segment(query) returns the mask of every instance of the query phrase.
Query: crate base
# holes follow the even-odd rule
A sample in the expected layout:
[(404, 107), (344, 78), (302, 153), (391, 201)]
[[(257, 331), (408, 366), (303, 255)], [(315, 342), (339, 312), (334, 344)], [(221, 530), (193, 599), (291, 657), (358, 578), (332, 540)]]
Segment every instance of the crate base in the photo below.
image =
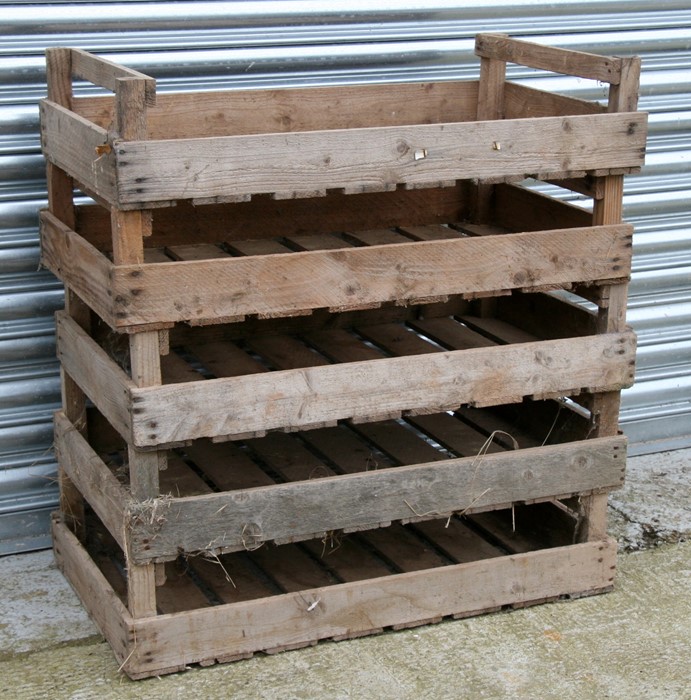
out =
[[(446, 562), (430, 562), (431, 551), (440, 552), (444, 536), (419, 549), (418, 559), (394, 568), (401, 572), (342, 582), (331, 574), (315, 587), (314, 578), (300, 569), (300, 558), (286, 548), (262, 548), (260, 563), (275, 565), (262, 583), (267, 587), (263, 595), (246, 597), (243, 592), (245, 574), (232, 568), (229, 574), (239, 579), (204, 607), (189, 609), (194, 603), (188, 574), (168, 576), (168, 581), (157, 590), (160, 615), (133, 619), (123, 601), (124, 593), (111, 564), (102, 561), (108, 538), (99, 541), (103, 551), (90, 554), (56, 515), (53, 526), (56, 561), (114, 651), (122, 670), (134, 679), (184, 670), (191, 664), (209, 665), (248, 658), (257, 652), (272, 653), (312, 645), (324, 639), (341, 640), (434, 622), (450, 617), (459, 618), (556, 600), (564, 597), (590, 595), (612, 590), (617, 546), (613, 539), (560, 546), (554, 538), (545, 548), (513, 554), (497, 540), (488, 548), (454, 540), (471, 555), (475, 552), (479, 558), (471, 561), (450, 554)], [(313, 550), (331, 545), (313, 542), (312, 562), (320, 556)], [(221, 591), (223, 576), (217, 566), (217, 581)], [(274, 583), (283, 577), (283, 584), (278, 591)], [(329, 568), (338, 572), (338, 565), (329, 561)], [(257, 587), (256, 570), (249, 575)], [(516, 537), (522, 542), (530, 533)], [(361, 566), (359, 559), (348, 566)]]

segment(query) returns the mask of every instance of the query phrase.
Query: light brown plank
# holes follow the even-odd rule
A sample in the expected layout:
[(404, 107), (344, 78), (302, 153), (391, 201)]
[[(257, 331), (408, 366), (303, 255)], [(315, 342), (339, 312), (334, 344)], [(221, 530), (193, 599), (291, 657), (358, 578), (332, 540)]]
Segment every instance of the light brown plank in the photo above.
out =
[(226, 654), (248, 652), (272, 646), (286, 645), (409, 623), (417, 619), (428, 619), (432, 610), (438, 616), (477, 612), (498, 606), (562, 595), (603, 591), (612, 586), (616, 544), (609, 540), (504, 557), (376, 579), (376, 583), (356, 582), (193, 612), (181, 616), (156, 618), (136, 622), (137, 644), (125, 667), (126, 672), (137, 677), (156, 674), (159, 670)]
[(111, 266), (107, 258), (80, 236), (66, 226), (50, 212), (43, 210), (40, 215), (41, 249), (41, 263), (64, 282), (100, 316), (113, 326), (115, 321), (112, 317), (112, 300), (108, 292)]
[(646, 135), (646, 116), (638, 113), (543, 117), (531, 125), (522, 122), (520, 130), (512, 120), (325, 131), (156, 141), (133, 141), (119, 144), (114, 154), (118, 163), (127, 163), (127, 168), (119, 168), (118, 204), (143, 206), (146, 202), (237, 194), (341, 188), (357, 185), (412, 184), (464, 178), (503, 178), (545, 171), (566, 176), (575, 171), (641, 167)]
[(135, 386), (132, 381), (110, 358), (75, 322), (62, 312), (56, 314), (57, 354), (65, 370), (90, 398), (113, 426), (127, 440), (130, 433), (130, 419), (127, 392)]
[[(131, 418), (134, 443), (143, 447), (172, 443), (197, 437), (238, 434), (275, 428), (297, 427), (350, 417), (377, 415), (403, 410), (442, 407), (465, 404), (490, 405), (519, 401), (526, 395), (576, 394), (582, 388), (596, 388), (601, 391), (618, 389), (633, 382), (632, 360), (635, 349), (635, 336), (629, 332), (592, 337), (563, 339), (431, 354), (268, 373), (243, 377), (226, 378), (174, 386), (130, 388), (132, 399), (138, 410)], [(102, 400), (93, 389), (97, 380), (77, 367), (74, 373), (92, 389), (97, 406)], [(376, 395), (371, 394), (373, 385), (379, 387)], [(106, 384), (112, 392), (117, 383)]]
[(553, 47), (511, 38), (503, 34), (483, 34), (476, 35), (475, 54), (482, 57), (498, 59), (534, 68), (615, 84), (619, 83), (621, 74), (621, 59), (578, 51)]
[(53, 518), (52, 529), (55, 556), (58, 566), (77, 593), (88, 612), (112, 648), (119, 663), (125, 662), (130, 652), (130, 648), (136, 644), (133, 629), (133, 621), (127, 609), (120, 600), (109, 583), (83, 548), (78, 540), (59, 519)]
[[(380, 246), (321, 251), (180, 263), (162, 263), (145, 267), (121, 266), (113, 269), (113, 309), (109, 315), (119, 325), (134, 325), (155, 322), (199, 319), (248, 314), (283, 314), (315, 308), (439, 297), (448, 294), (476, 293), (535, 286), (564, 285), (579, 281), (619, 278), (631, 254), (630, 242), (631, 226), (620, 224), (612, 226), (523, 233), (500, 237), (490, 236), (442, 241), (409, 242), (394, 246)], [(173, 278), (180, 287), (196, 290), (193, 300), (170, 293)], [(62, 269), (62, 277), (72, 282), (72, 269)], [(77, 283), (83, 273), (76, 269)]]
[[(477, 81), (447, 82), (434, 83), (404, 83), (384, 85), (361, 85), (330, 87), (292, 88), (276, 90), (242, 90), (199, 92), (157, 95), (157, 105), (149, 110), (148, 139), (164, 139), (304, 131), (320, 129), (351, 129), (364, 127), (466, 121), (474, 119), (477, 90)], [(99, 97), (77, 99), (73, 107), (80, 115), (106, 128), (112, 119), (112, 101)]]
[(125, 514), (129, 499), (126, 489), (120, 484), (86, 440), (76, 429), (63, 412), (55, 412), (55, 450), (59, 461), (66, 474), (93, 509), (121, 548), (126, 550)]
[(42, 145), (43, 153), (49, 161), (63, 169), (78, 182), (86, 185), (99, 196), (110, 203), (117, 202), (116, 167), (111, 148), (108, 144), (108, 134), (106, 130), (98, 127), (50, 100), (41, 100), (40, 105)]

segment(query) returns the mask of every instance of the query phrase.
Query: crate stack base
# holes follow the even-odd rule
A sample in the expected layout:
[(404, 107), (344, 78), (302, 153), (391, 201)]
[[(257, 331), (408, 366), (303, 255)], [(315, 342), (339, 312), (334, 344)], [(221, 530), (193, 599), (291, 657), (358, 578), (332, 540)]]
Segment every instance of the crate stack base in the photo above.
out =
[[(626, 440), (617, 430), (619, 391), (632, 383), (636, 337), (624, 324), (632, 229), (621, 222), (622, 178), (642, 165), (646, 120), (636, 109), (638, 62), (540, 47), (498, 35), (480, 35), (481, 78), (470, 82), (156, 96), (154, 80), (76, 49), (48, 51), (49, 96), (41, 105), (43, 146), (48, 162), (49, 208), (41, 214), (42, 260), (66, 285), (66, 310), (57, 315), (57, 345), (63, 371), (63, 408), (55, 416), (55, 445), (60, 468), (61, 508), (53, 520), (56, 558), (130, 677), (138, 678), (308, 645), (612, 589), (617, 545), (606, 536), (606, 498), (625, 478)], [(608, 106), (528, 89), (504, 81), (506, 60), (609, 82)], [(527, 176), (559, 185), (593, 199), (592, 213), (522, 185)], [(112, 90), (116, 97), (74, 97), (71, 80), (77, 76)], [(94, 204), (75, 206), (74, 188), (90, 195)]]

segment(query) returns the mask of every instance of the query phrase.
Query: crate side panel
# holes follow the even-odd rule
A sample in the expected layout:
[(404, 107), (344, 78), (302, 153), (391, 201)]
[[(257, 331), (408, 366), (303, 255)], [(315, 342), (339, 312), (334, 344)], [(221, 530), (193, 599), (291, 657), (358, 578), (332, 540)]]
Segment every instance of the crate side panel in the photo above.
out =
[[(599, 439), (388, 469), (382, 469), (326, 479), (321, 478), (209, 496), (168, 500), (157, 512), (165, 517), (152, 518), (148, 515), (157, 506), (152, 503), (133, 508), (129, 526), (132, 555), (137, 564), (155, 559), (176, 557), (178, 553), (203, 551), (212, 541), (214, 548), (243, 549), (247, 532), (253, 532), (253, 545), (272, 540), (299, 539), (342, 529), (357, 530), (377, 527), (381, 521), (416, 520), (448, 516), (454, 512), (491, 508), (495, 505), (616, 488), (622, 485), (625, 459), (625, 437)], [(204, 529), (194, 527), (204, 522)]]
[(184, 320), (199, 320), (247, 314), (287, 314), (308, 309), (363, 305), (374, 302), (419, 300), (452, 294), (496, 292), (502, 290), (548, 285), (569, 286), (577, 282), (621, 278), (631, 254), (631, 227), (627, 225), (520, 233), (509, 236), (487, 236), (330, 250), (140, 266), (121, 266), (113, 268), (113, 306), (117, 324), (121, 326)]
[(156, 674), (158, 669), (277, 647), (315, 641), (336, 636), (348, 636), (450, 615), (478, 613), (501, 606), (608, 590), (613, 582), (616, 553), (615, 541), (607, 540), (496, 558), (297, 592), (267, 599), (174, 615), (165, 615), (136, 622), (137, 644), (125, 669), (143, 676)]
[(414, 185), (466, 178), (499, 179), (541, 172), (564, 173), (642, 166), (646, 135), (646, 114), (626, 113), (425, 125), (174, 140), (119, 142), (115, 149), (118, 171), (120, 205), (143, 205), (148, 202), (258, 193), (322, 191), (326, 188), (387, 187), (403, 183)]
[[(229, 435), (276, 428), (295, 428), (339, 419), (371, 416), (426, 407), (432, 412), (457, 407), (463, 404), (492, 405), (521, 401), (524, 396), (575, 394), (588, 387), (601, 391), (616, 391), (632, 383), (635, 346), (635, 334), (628, 332), (581, 338), (561, 339), (385, 359), (308, 368), (155, 388), (133, 388), (132, 393), (134, 410), (132, 418), (134, 443), (142, 448), (206, 436)], [(374, 386), (378, 387), (376, 395), (371, 394)]]

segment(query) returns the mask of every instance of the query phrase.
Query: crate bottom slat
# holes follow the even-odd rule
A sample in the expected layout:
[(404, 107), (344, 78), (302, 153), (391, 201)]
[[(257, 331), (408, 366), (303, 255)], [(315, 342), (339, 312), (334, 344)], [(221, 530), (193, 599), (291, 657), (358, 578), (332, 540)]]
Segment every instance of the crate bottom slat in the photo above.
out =
[[(63, 523), (56, 516), (53, 526), (56, 557), (59, 565), (110, 644), (123, 670), (134, 679), (184, 670), (190, 664), (206, 665), (251, 657), (256, 652), (271, 653), (315, 644), (322, 639), (341, 640), (440, 621), (571, 597), (594, 594), (612, 590), (617, 544), (610, 540), (527, 549), (522, 544), (516, 551), (483, 542), (482, 532), (458, 520), (451, 526), (476, 539), (475, 559), (458, 563), (444, 543), (435, 546), (431, 530), (397, 527), (391, 529), (388, 543), (372, 541), (369, 536), (354, 535), (353, 551), (346, 552), (346, 544), (312, 543), (308, 546), (265, 547), (256, 551), (223, 556), (216, 562), (193, 557), (187, 567), (180, 565), (157, 590), (160, 615), (134, 619), (123, 604), (123, 567), (111, 565), (107, 534), (92, 557)], [(189, 588), (193, 585), (212, 588), (217, 598), (204, 607), (190, 608)], [(411, 541), (418, 539), (419, 559), (414, 558)], [(179, 600), (171, 605), (176, 589)], [(403, 542), (402, 530), (411, 542)], [(233, 564), (241, 560), (245, 568)]]

